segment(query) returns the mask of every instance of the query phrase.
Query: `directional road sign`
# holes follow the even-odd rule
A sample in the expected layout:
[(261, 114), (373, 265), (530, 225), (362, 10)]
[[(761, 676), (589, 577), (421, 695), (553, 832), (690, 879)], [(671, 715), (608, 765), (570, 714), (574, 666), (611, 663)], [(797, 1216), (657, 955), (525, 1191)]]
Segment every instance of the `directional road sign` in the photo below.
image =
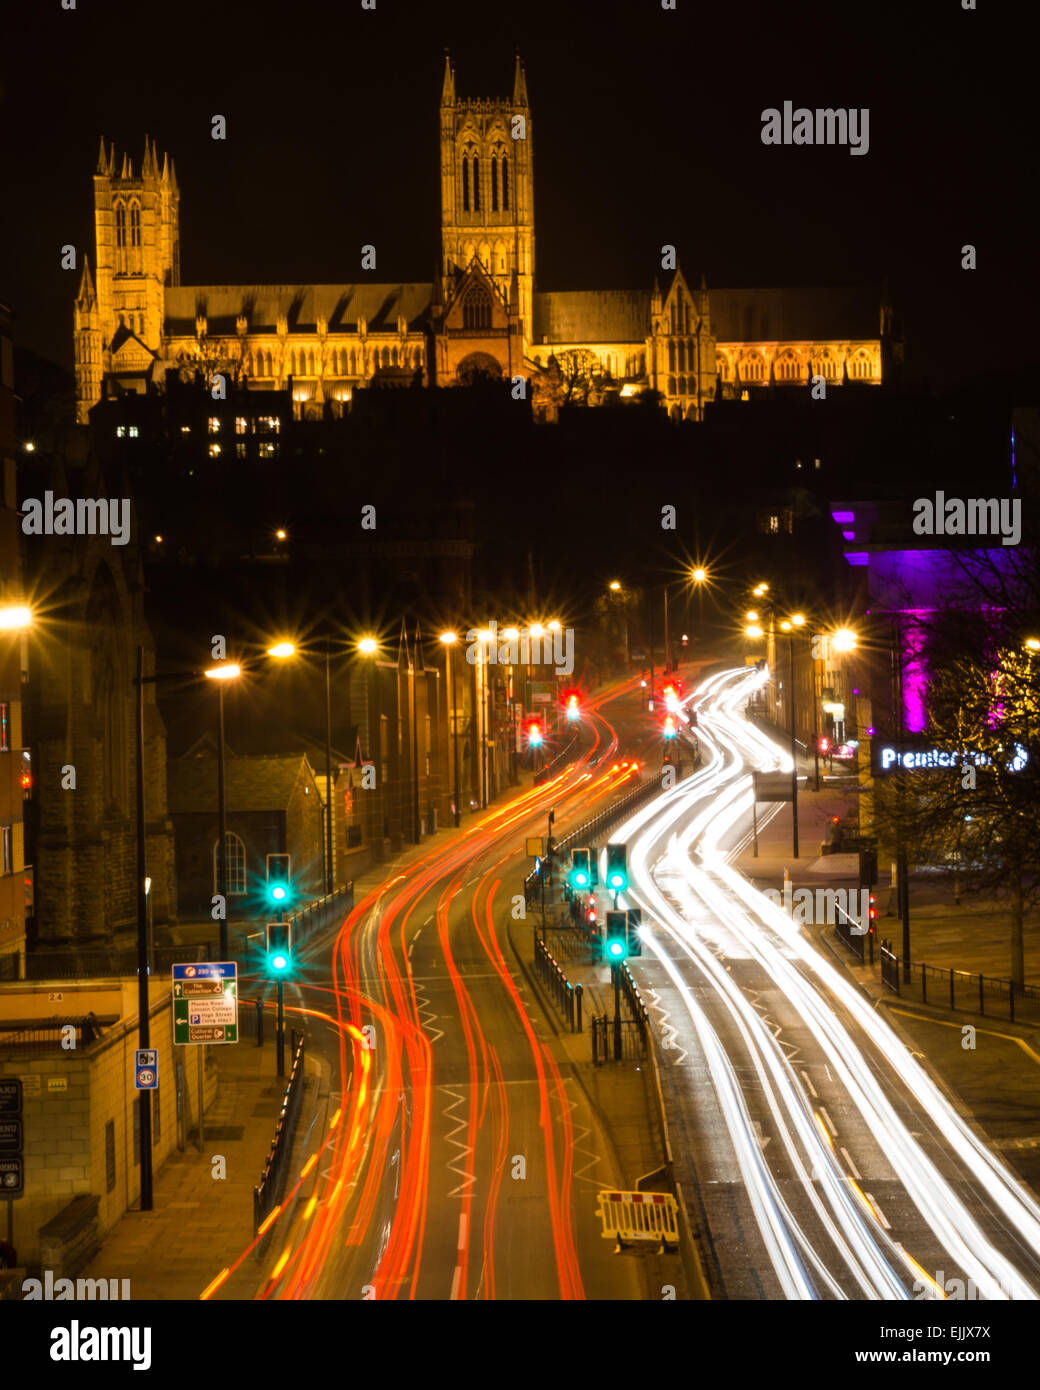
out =
[(233, 962), (197, 962), (173, 966), (174, 1038), (175, 1045), (238, 1043), (237, 997), (237, 964)]

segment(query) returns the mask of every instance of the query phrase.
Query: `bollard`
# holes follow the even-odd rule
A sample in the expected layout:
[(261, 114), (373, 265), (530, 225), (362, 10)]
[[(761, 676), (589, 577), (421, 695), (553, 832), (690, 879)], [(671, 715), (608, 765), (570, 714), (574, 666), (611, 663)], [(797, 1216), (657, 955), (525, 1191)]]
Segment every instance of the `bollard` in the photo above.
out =
[(256, 1005), (256, 1018), (257, 1046), (263, 1046), (263, 1001), (259, 998), (255, 1001)]
[(570, 1031), (574, 1033), (574, 1005), (573, 988), (569, 982), (566, 985), (566, 1010)]
[(922, 978), (922, 1003), (927, 1003), (926, 967), (922, 964), (921, 968)]
[(575, 998), (576, 1020), (577, 1024), (576, 1029), (577, 1033), (582, 1033), (582, 1006), (583, 986), (579, 982), (575, 987)]

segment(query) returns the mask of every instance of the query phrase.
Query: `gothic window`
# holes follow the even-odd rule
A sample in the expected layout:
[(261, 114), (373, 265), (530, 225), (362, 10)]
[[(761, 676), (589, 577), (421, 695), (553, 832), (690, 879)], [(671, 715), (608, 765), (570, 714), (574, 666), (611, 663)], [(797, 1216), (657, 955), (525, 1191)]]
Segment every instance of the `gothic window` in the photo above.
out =
[(491, 329), (491, 298), (485, 287), (481, 285), (476, 285), (469, 290), (463, 303), (463, 324), (465, 329)]
[(646, 361), (645, 352), (639, 356), (639, 376), (645, 376), (646, 372)]
[[(235, 832), (227, 831), (225, 841), (225, 873), (228, 895), (240, 895), (246, 892), (246, 859), (244, 842)], [(213, 848), (214, 895), (219, 891), (219, 873), (218, 858), (219, 840), (215, 840)]]
[(473, 207), (474, 211), (481, 211), (480, 169), (480, 162), (478, 157), (474, 156), (472, 161), (473, 177)]
[(315, 358), (313, 350), (308, 353), (309, 375), (316, 375)]
[(392, 349), (391, 360), (391, 365), (395, 367), (399, 367), (398, 353), (398, 349), (396, 346)]
[(674, 396), (676, 393), (676, 380), (674, 376), (669, 376), (668, 381), (668, 394)]
[(678, 394), (684, 397), (687, 393), (687, 383), (685, 375), (678, 378)]
[(140, 206), (136, 201), (130, 204), (130, 246), (129, 267), (130, 273), (140, 273), (142, 268), (141, 257), (141, 215)]
[(677, 345), (677, 349), (678, 367), (680, 371), (684, 371), (687, 365), (686, 361), (685, 346), (684, 341), (680, 340)]
[(508, 156), (503, 156), (501, 160), (502, 205), (503, 210), (508, 211), (509, 205)]
[(668, 344), (668, 360), (669, 370), (673, 372), (676, 370), (676, 361), (675, 342), (670, 340)]
[(673, 301), (670, 307), (670, 323), (671, 333), (674, 334), (677, 332), (677, 324), (676, 305), (674, 301)]
[(762, 381), (764, 377), (764, 365), (760, 356), (754, 354), (745, 360), (743, 365), (742, 376), (745, 381)]
[(352, 347), (350, 350), (349, 362), (350, 366), (350, 375), (357, 375), (357, 361), (356, 350)]
[(491, 201), (492, 211), (499, 211), (498, 163), (498, 159), (492, 155), (490, 168), (491, 176)]
[(417, 369), (422, 367), (422, 354), (421, 349), (417, 347), (414, 351), (414, 364)]
[(469, 161), (467, 157), (463, 156), (462, 161), (462, 203), (463, 211), (470, 211), (469, 179)]
[(382, 366), (387, 369), (390, 365), (390, 351), (388, 347), (384, 347), (382, 351)]
[(688, 365), (692, 370), (694, 363), (694, 344), (692, 339), (687, 341), (687, 361)]
[(125, 274), (127, 269), (126, 236), (126, 209), (122, 203), (117, 203), (115, 212), (116, 234), (116, 274)]

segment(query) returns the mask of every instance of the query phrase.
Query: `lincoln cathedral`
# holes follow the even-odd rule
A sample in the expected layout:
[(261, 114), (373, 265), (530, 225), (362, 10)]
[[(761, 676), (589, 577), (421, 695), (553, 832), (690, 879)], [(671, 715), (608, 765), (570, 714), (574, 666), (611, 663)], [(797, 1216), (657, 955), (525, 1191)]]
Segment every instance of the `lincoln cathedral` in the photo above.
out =
[(181, 283), (180, 197), (174, 162), (146, 138), (141, 166), (101, 142), (94, 182), (96, 245), (93, 266), (86, 258), (74, 314), (78, 418), (83, 424), (100, 397), (162, 385), (166, 370), (226, 372), (253, 391), (291, 389), (298, 413), (343, 412), (358, 388), (399, 385), (464, 386), (479, 379), (524, 377), (538, 400), (538, 385), (581, 369), (597, 380), (595, 400), (636, 398), (650, 389), (674, 420), (701, 420), (707, 403), (779, 390), (808, 389), (811, 377), (823, 377), (828, 386), (879, 385), (898, 357), (889, 305), (870, 287), (710, 289), (703, 274), (688, 280), (667, 247), (648, 265), (647, 288), (586, 291), (539, 290), (535, 260), (534, 129), (523, 64), (516, 58), (512, 95), (506, 99), (460, 98), (450, 57), (446, 55), (440, 106), (441, 254), (435, 283), (356, 283), (328, 285), (185, 285)]

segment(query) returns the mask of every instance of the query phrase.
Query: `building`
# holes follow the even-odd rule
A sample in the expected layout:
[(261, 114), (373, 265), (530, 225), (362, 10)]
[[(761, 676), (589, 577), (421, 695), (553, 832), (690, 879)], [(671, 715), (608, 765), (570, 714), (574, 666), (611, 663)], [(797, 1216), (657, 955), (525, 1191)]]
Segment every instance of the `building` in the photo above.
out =
[(144, 390), (170, 366), (243, 382), (256, 391), (292, 390), (295, 407), (349, 408), (357, 388), (384, 385), (465, 385), (482, 378), (530, 377), (551, 367), (552, 358), (585, 361), (624, 398), (654, 389), (673, 419), (702, 420), (705, 405), (720, 394), (743, 399), (771, 387), (803, 388), (817, 375), (831, 387), (880, 383), (899, 358), (891, 310), (880, 293), (864, 289), (709, 289), (703, 276), (695, 288), (687, 282), (671, 249), (661, 256), (666, 279), (644, 290), (550, 292), (537, 290), (534, 209), (534, 135), (524, 67), (517, 55), (509, 98), (460, 98), (451, 57), (446, 54), (440, 105), (441, 249), (435, 283), (350, 283), (330, 285), (183, 286), (180, 281), (179, 192), (174, 165), (147, 137), (140, 167), (102, 141), (94, 179), (95, 274), (86, 258), (74, 314), (78, 417), (82, 423), (104, 394)]
[[(0, 978), (22, 975), (26, 945), (26, 914), (31, 908), (32, 868), (26, 868), (23, 807), (32, 790), (31, 761), (23, 746), (22, 719), (22, 683), (27, 654), (27, 638), (23, 629), (9, 626), (5, 616), (0, 631)], [(16, 477), (16, 449), (14, 352), (10, 309), (0, 304), (0, 614), (10, 614), (25, 603), (21, 558), (21, 542)]]
[[(225, 791), (227, 831), (226, 866), (229, 922), (261, 916), (266, 912), (267, 859), (272, 854), (288, 854), (298, 902), (309, 902), (323, 895), (323, 805), (313, 769), (303, 755), (243, 757), (226, 756)], [(175, 830), (178, 892), (182, 916), (211, 921), (212, 897), (217, 893), (217, 856), (219, 833), (217, 786), (218, 772), (216, 756), (187, 756), (168, 762), (169, 807)]]

